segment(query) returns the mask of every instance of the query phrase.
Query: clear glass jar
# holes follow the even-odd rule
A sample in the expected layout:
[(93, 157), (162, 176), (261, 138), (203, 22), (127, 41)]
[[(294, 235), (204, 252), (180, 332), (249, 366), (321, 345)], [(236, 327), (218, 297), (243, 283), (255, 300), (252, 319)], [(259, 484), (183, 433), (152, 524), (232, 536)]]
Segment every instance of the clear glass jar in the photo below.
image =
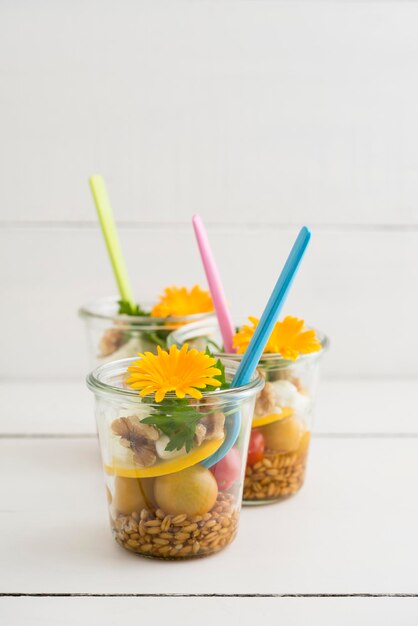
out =
[[(92, 368), (104, 363), (133, 356), (145, 351), (155, 352), (158, 345), (166, 349), (168, 335), (179, 326), (196, 321), (208, 321), (214, 318), (214, 313), (204, 313), (181, 317), (156, 318), (149, 316), (134, 316), (118, 314), (119, 306), (117, 297), (99, 299), (81, 308), (78, 314), (84, 319), (87, 335), (89, 361)], [(153, 305), (144, 305), (145, 310), (151, 310)]]
[[(173, 394), (169, 395), (171, 408), (143, 398), (124, 383), (127, 367), (135, 360), (125, 359), (100, 366), (87, 377), (87, 385), (95, 394), (96, 415), (112, 532), (119, 546), (143, 556), (165, 559), (180, 559), (210, 555), (222, 549), (234, 540), (237, 531), (242, 495), (248, 444), (255, 399), (265, 383), (257, 373), (249, 384), (239, 388), (203, 393), (202, 400), (186, 399), (187, 410), (195, 410), (199, 414), (191, 450), (166, 451), (167, 438), (156, 426), (142, 423), (146, 417), (169, 417), (184, 401), (178, 401)], [(238, 364), (224, 359), (227, 380), (232, 380)]]
[[(245, 505), (265, 504), (286, 498), (296, 493), (304, 483), (311, 433), (320, 361), (329, 344), (327, 337), (316, 330), (316, 335), (321, 343), (322, 349), (318, 352), (300, 356), (294, 361), (284, 359), (278, 354), (264, 354), (257, 367), (265, 381), (265, 385), (258, 395), (255, 405), (244, 486), (243, 499)], [(207, 323), (191, 324), (178, 329), (171, 334), (168, 341), (179, 346), (191, 340), (196, 335), (203, 337), (209, 336), (214, 344), (221, 342), (219, 331), (215, 320)], [(242, 355), (221, 353), (219, 356), (237, 361), (241, 359)]]

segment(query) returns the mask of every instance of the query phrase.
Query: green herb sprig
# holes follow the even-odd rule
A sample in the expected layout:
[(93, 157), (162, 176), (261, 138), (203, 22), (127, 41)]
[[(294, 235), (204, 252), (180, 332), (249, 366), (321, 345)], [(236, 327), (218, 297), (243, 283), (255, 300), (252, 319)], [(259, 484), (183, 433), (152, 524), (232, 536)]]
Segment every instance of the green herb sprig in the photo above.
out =
[(161, 402), (161, 408), (165, 413), (154, 414), (142, 420), (143, 423), (154, 425), (170, 439), (165, 449), (168, 451), (180, 450), (184, 447), (188, 453), (192, 448), (197, 424), (203, 415), (194, 407), (189, 404), (187, 399), (176, 400), (170, 399), (166, 399)]
[[(142, 330), (140, 324), (138, 324), (138, 330), (141, 334), (143, 338), (152, 344), (158, 345), (164, 349), (167, 349), (167, 338), (170, 331), (165, 330), (149, 331)], [(140, 305), (136, 304), (133, 307), (129, 302), (122, 300), (118, 300), (119, 307), (118, 314), (123, 315), (147, 317), (151, 317), (151, 313), (144, 310)], [(124, 343), (128, 342), (133, 335), (132, 331), (125, 332)]]
[(137, 304), (132, 305), (131, 303), (125, 300), (118, 300), (119, 307), (118, 314), (120, 315), (143, 316), (147, 317), (151, 315), (150, 312), (145, 311)]
[[(217, 389), (229, 389), (231, 385), (226, 378), (225, 367), (219, 357), (215, 363), (215, 367), (219, 369), (222, 373), (214, 377), (220, 382), (219, 386), (207, 386), (204, 391), (213, 391)], [(214, 359), (214, 355), (208, 347), (206, 347), (205, 354)]]

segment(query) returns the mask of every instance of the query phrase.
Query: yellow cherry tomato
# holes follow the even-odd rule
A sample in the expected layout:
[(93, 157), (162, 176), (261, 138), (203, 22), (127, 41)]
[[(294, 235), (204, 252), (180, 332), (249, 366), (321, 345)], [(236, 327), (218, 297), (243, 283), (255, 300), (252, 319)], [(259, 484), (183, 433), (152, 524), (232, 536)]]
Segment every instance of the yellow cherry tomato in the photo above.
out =
[(298, 451), (302, 454), (306, 454), (308, 451), (309, 446), (310, 442), (310, 433), (307, 431), (305, 431), (300, 441)]
[(264, 434), (266, 448), (279, 452), (290, 452), (298, 449), (299, 444), (303, 433), (303, 426), (298, 420), (293, 417), (292, 417), (272, 423), (261, 428), (261, 432)]
[(218, 493), (217, 483), (212, 473), (207, 469), (200, 465), (196, 465), (179, 472), (155, 478), (154, 489), (154, 496), (158, 505), (164, 512), (174, 515), (180, 514), (195, 515), (201, 515), (207, 513), (214, 506)]
[(145, 506), (144, 490), (140, 479), (136, 478), (129, 478), (117, 476), (115, 479), (115, 490), (113, 500), (113, 506), (123, 515), (128, 515), (136, 511), (142, 510)]

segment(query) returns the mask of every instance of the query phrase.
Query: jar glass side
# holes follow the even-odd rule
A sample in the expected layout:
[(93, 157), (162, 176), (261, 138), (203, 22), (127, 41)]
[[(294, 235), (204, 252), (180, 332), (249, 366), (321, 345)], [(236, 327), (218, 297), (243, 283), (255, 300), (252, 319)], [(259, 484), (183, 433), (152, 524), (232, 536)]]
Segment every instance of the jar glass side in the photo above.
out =
[[(125, 385), (122, 372), (126, 370), (126, 360), (102, 366), (87, 380), (96, 397), (95, 409), (103, 464), (111, 528), (116, 541), (124, 548), (144, 556), (167, 559), (179, 559), (204, 556), (217, 552), (231, 543), (237, 532), (245, 471), (248, 444), (255, 399), (263, 384), (262, 378), (256, 375), (251, 384), (236, 390), (205, 393), (201, 400), (186, 399), (188, 416), (195, 424), (191, 448), (168, 450), (169, 437), (158, 427), (181, 411), (186, 405), (173, 397), (161, 404), (142, 399)], [(238, 437), (233, 446), (223, 458), (208, 469), (207, 461), (220, 447), (233, 420), (238, 418), (240, 422)], [(236, 363), (226, 366), (227, 379), (231, 380), (236, 370)]]
[[(186, 324), (198, 321), (209, 321), (214, 318), (214, 313), (204, 313), (181, 317), (155, 318), (147, 315), (141, 316), (118, 315), (119, 307), (117, 297), (99, 299), (81, 308), (78, 315), (84, 320), (90, 366), (92, 367), (112, 361), (134, 356), (141, 352), (149, 351), (155, 353), (158, 345), (165, 350), (168, 345), (168, 337), (175, 330)], [(144, 304), (144, 310), (151, 310), (153, 306)]]
[[(322, 332), (315, 331), (322, 347), (319, 352), (301, 355), (294, 361), (282, 358), (280, 354), (264, 354), (259, 363), (258, 369), (265, 381), (265, 386), (258, 395), (255, 403), (244, 487), (244, 504), (263, 504), (277, 501), (297, 493), (304, 483), (311, 436), (320, 366), (323, 356), (329, 347), (329, 340)], [(206, 324), (200, 323), (185, 326), (173, 332), (169, 338), (169, 342), (180, 345), (199, 333), (203, 336), (210, 335), (215, 343), (219, 340), (220, 334), (216, 322), (211, 321)], [(243, 355), (218, 353), (218, 355), (239, 362)]]

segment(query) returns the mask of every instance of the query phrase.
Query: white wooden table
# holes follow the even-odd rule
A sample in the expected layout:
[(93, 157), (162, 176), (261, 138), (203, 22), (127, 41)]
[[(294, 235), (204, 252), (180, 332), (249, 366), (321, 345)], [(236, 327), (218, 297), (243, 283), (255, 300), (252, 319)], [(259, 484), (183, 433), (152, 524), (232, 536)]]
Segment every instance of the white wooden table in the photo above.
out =
[(123, 618), (142, 623), (208, 624), (215, 619), (223, 623), (239, 619), (242, 624), (252, 624), (264, 614), (276, 623), (313, 624), (416, 624), (418, 620), (418, 504), (415, 491), (418, 477), (418, 426), (416, 402), (417, 384), (412, 381), (384, 382), (327, 382), (322, 384), (306, 484), (298, 496), (276, 505), (243, 509), (238, 539), (225, 551), (211, 558), (181, 563), (165, 563), (143, 559), (122, 550), (113, 541), (109, 531), (97, 441), (94, 434), (92, 399), (81, 383), (3, 384), (0, 450), (0, 623), (9, 626), (28, 624), (89, 624), (112, 625)]
[[(38, 0), (34, 2), (0, 2), (0, 290), (2, 294), (0, 380), (27, 380), (0, 384), (0, 626), (93, 626), (247, 624), (264, 621), (275, 626), (418, 625), (418, 432), (416, 334), (418, 243), (418, 87), (415, 78), (418, 56), (418, 2), (357, 1), (181, 0)], [(296, 498), (274, 506), (243, 510), (238, 540), (220, 555), (194, 562), (160, 564), (131, 555), (116, 546), (110, 535), (90, 397), (82, 382), (63, 383), (83, 370), (84, 340), (76, 313), (79, 304), (116, 291), (87, 183), (92, 173), (102, 173), (106, 178), (130, 275), (141, 303), (153, 302), (168, 284), (206, 284), (189, 219), (197, 209), (205, 221), (236, 323), (261, 312), (298, 228), (306, 222), (313, 228), (312, 244), (283, 313), (299, 316), (330, 334), (333, 348), (324, 360), (323, 374), (347, 381), (322, 383), (306, 485)]]

